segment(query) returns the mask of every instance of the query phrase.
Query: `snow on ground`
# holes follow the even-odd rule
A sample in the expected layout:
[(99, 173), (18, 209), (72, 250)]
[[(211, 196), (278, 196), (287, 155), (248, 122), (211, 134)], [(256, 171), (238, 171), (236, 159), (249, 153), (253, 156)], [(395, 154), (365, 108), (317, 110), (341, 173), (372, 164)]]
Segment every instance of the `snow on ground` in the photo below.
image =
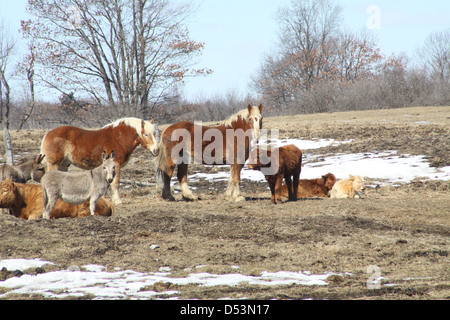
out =
[[(398, 154), (396, 150), (368, 153), (345, 154), (325, 155), (326, 156), (308, 154), (308, 150), (315, 149), (332, 145), (351, 143), (353, 140), (341, 141), (336, 141), (332, 139), (300, 140), (288, 138), (279, 140), (275, 139), (260, 142), (260, 144), (269, 144), (277, 147), (289, 144), (293, 144), (300, 148), (303, 152), (303, 163), (301, 175), (301, 179), (314, 179), (328, 173), (333, 173), (337, 179), (344, 179), (348, 178), (350, 174), (354, 175), (358, 175), (369, 178), (383, 184), (389, 184), (406, 183), (416, 178), (421, 178), (439, 180), (446, 180), (450, 179), (450, 166), (441, 168), (430, 167), (424, 156), (416, 156), (405, 154)], [(189, 180), (196, 179), (219, 180), (229, 180), (229, 171), (224, 171), (215, 173), (196, 173), (189, 176)], [(261, 172), (250, 170), (245, 167), (241, 173), (241, 178), (258, 182), (266, 180)]]
[(448, 180), (450, 177), (450, 167), (438, 168), (430, 167), (424, 156), (416, 156), (401, 154), (397, 154), (397, 151), (386, 151), (388, 152), (370, 153), (342, 154), (326, 157), (321, 162), (308, 163), (303, 167), (301, 177), (307, 179), (316, 178), (329, 172), (333, 173), (337, 179), (343, 179), (348, 178), (349, 174), (358, 175), (376, 180), (386, 181), (386, 183), (406, 183), (416, 178), (422, 177), (427, 179), (442, 180)]
[[(288, 272), (284, 271), (274, 272), (263, 272), (258, 276), (249, 276), (238, 273), (228, 274), (192, 273), (185, 277), (171, 277), (170, 268), (162, 269), (165, 272), (143, 273), (130, 270), (107, 272), (103, 266), (95, 265), (88, 265), (80, 268), (73, 266), (65, 270), (54, 271), (35, 275), (25, 274), (20, 277), (12, 277), (0, 283), (0, 287), (11, 290), (0, 295), (0, 299), (4, 298), (11, 294), (38, 294), (48, 298), (56, 298), (81, 297), (92, 294), (97, 299), (145, 299), (160, 296), (175, 298), (178, 291), (170, 290), (159, 292), (148, 289), (158, 282), (168, 282), (177, 285), (197, 284), (201, 286), (218, 286), (223, 285), (236, 286), (243, 282), (253, 285), (290, 285), (294, 284), (301, 285), (327, 285), (326, 278), (334, 273), (315, 275), (308, 272)], [(54, 263), (37, 259), (32, 260), (20, 259), (11, 259), (7, 260), (0, 260), (0, 270), (4, 267), (21, 270), (43, 266)], [(239, 269), (236, 265), (233, 269)]]
[[(157, 282), (168, 282), (178, 285), (197, 284), (201, 286), (212, 286), (225, 285), (234, 286), (243, 282), (260, 285), (327, 285), (325, 280), (331, 273), (313, 275), (308, 272), (264, 272), (257, 276), (249, 276), (238, 273), (228, 274), (193, 273), (183, 278), (171, 277), (170, 267), (153, 273), (142, 273), (130, 270), (115, 270), (109, 273), (103, 266), (93, 265), (80, 267), (70, 267), (66, 270), (62, 270), (33, 275), (26, 274), (19, 277), (12, 277), (0, 283), (0, 287), (10, 290), (0, 295), (0, 299), (13, 293), (22, 294), (40, 294), (45, 297), (52, 298), (80, 297), (90, 294), (97, 299), (145, 299), (154, 297), (175, 298), (178, 292), (174, 290), (159, 292), (148, 290)], [(351, 143), (351, 140), (345, 141), (326, 140), (322, 139), (310, 140), (284, 139), (279, 140), (274, 139), (264, 142), (276, 146), (291, 144), (298, 146), (304, 153), (301, 178), (307, 179), (316, 178), (327, 173), (331, 172), (339, 179), (345, 179), (350, 174), (364, 176), (383, 183), (406, 183), (416, 178), (435, 179), (446, 180), (450, 179), (450, 167), (438, 168), (430, 167), (424, 156), (415, 156), (397, 153), (397, 151), (387, 151), (367, 153), (326, 155), (324, 156), (308, 154), (307, 150), (345, 143)], [(20, 259), (0, 260), (0, 270), (4, 267), (10, 270), (24, 270), (31, 268), (43, 267), (47, 264), (53, 264), (47, 261)], [(228, 180), (229, 174), (228, 170), (210, 174), (198, 173), (189, 176), (190, 180), (203, 179)], [(265, 181), (264, 177), (261, 172), (244, 168), (240, 178), (255, 181)]]

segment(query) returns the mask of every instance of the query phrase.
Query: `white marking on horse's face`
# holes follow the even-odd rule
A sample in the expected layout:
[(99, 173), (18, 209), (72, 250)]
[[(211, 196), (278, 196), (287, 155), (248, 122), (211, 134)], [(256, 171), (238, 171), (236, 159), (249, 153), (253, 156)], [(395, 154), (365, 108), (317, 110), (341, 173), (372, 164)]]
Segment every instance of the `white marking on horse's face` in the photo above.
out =
[(142, 136), (142, 146), (151, 152), (153, 156), (157, 156), (159, 152), (159, 143), (158, 145), (159, 132), (158, 125), (155, 123), (151, 123), (150, 121), (146, 121), (143, 129)]
[(259, 107), (252, 107), (251, 111), (249, 113), (249, 122), (250, 126), (252, 129), (252, 139), (254, 143), (258, 143), (260, 136), (260, 131), (262, 128), (262, 122), (263, 116), (261, 115)]

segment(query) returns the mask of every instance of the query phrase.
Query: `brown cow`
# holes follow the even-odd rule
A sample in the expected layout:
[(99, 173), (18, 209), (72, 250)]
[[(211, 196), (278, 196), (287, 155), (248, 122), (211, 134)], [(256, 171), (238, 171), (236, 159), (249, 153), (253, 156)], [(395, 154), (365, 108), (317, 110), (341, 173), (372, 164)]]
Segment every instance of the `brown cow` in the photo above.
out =
[(254, 149), (250, 154), (248, 168), (250, 169), (262, 171), (269, 184), (271, 191), (271, 202), (275, 205), (278, 200), (281, 204), (281, 192), (283, 176), (287, 185), (288, 195), (289, 201), (296, 201), (297, 197), (298, 187), (302, 161), (302, 153), (300, 149), (293, 145), (287, 145), (260, 153), (259, 148)]
[[(11, 214), (19, 218), (30, 220), (38, 219), (42, 217), (43, 205), (43, 201), (42, 186), (35, 184), (14, 183), (8, 178), (0, 183), (0, 208), (9, 208)], [(66, 203), (59, 199), (51, 212), (50, 219), (68, 217), (72, 218), (90, 216), (89, 201), (83, 203), (79, 205), (71, 205)], [(110, 216), (114, 213), (114, 208), (112, 204), (104, 198), (100, 198), (95, 209), (95, 215), (106, 216)]]
[[(328, 193), (332, 188), (336, 181), (336, 177), (333, 174), (329, 173), (324, 175), (320, 178), (314, 179), (300, 179), (299, 182), (297, 197), (301, 198), (318, 197), (328, 197)], [(288, 190), (286, 185), (283, 185), (282, 188), (281, 193), (283, 197), (288, 197)]]

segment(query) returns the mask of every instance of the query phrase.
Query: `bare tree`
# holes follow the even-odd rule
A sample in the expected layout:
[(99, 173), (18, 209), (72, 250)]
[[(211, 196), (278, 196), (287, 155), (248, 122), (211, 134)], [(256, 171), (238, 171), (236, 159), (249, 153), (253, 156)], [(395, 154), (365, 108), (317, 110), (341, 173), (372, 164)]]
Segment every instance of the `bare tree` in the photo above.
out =
[(417, 52), (418, 56), (422, 59), (430, 74), (434, 74), (438, 75), (439, 79), (443, 81), (450, 79), (450, 29), (447, 30), (430, 34), (425, 41), (422, 47)]
[(446, 30), (430, 34), (425, 41), (422, 47), (417, 52), (417, 54), (422, 61), (423, 67), (427, 71), (428, 75), (433, 83), (434, 90), (433, 91), (433, 104), (444, 105), (448, 105), (450, 102), (450, 89), (449, 91), (450, 83), (450, 29), (446, 29)]
[(374, 40), (366, 33), (359, 34), (341, 31), (341, 8), (331, 0), (314, 1), (310, 0), (297, 0), (291, 2), (291, 6), (280, 10), (279, 15), (282, 31), (279, 41), (278, 51), (273, 55), (267, 55), (257, 75), (253, 79), (253, 88), (271, 105), (275, 105), (279, 108), (290, 108), (294, 106), (302, 112), (327, 111), (336, 99), (337, 86), (349, 84), (361, 79), (366, 79), (374, 76), (377, 64), (383, 58)]
[(334, 42), (335, 44), (336, 51), (329, 56), (332, 57), (330, 64), (334, 80), (335, 78), (342, 82), (354, 82), (360, 79), (369, 79), (373, 78), (377, 70), (378, 64), (383, 58), (379, 48), (377, 46), (375, 41), (370, 34), (363, 32), (361, 34), (357, 34), (349, 32), (342, 32)]
[(327, 63), (325, 63), (330, 50), (332, 50), (330, 39), (337, 35), (340, 25), (342, 17), (342, 10), (339, 5), (330, 0), (292, 0), (290, 6), (279, 10), (278, 19), (281, 25), (282, 33), (280, 39), (281, 54), (288, 59), (288, 63), (295, 66), (295, 70), (300, 83), (307, 90), (311, 87), (312, 83), (326, 71)]
[(22, 32), (26, 37), (35, 41), (40, 55), (35, 59), (40, 68), (41, 82), (65, 94), (73, 91), (88, 97), (99, 105), (107, 104), (115, 116), (130, 115), (148, 117), (155, 105), (173, 92), (172, 87), (186, 77), (210, 73), (210, 69), (192, 70), (190, 66), (192, 59), (202, 51), (204, 44), (191, 40), (184, 22), (190, 11), (187, 5), (171, 5), (168, 0), (47, 0), (33, 1), (29, 0), (28, 10), (36, 18), (22, 23)]
[(4, 123), (6, 128), (9, 128), (10, 97), (11, 92), (9, 82), (11, 75), (9, 69), (11, 66), (11, 61), (10, 59), (13, 53), (15, 47), (16, 41), (10, 34), (8, 30), (4, 25), (3, 20), (0, 20), (0, 103), (1, 107), (0, 112), (2, 122)]
[(35, 94), (35, 84), (34, 80), (35, 68), (34, 68), (36, 57), (36, 49), (32, 42), (29, 46), (29, 52), (25, 55), (23, 60), (18, 66), (18, 72), (26, 75), (27, 82), (30, 95), (29, 106), (25, 113), (21, 116), (19, 127), (18, 129), (21, 130), (22, 128), (33, 113), (36, 105)]
[(3, 133), (5, 149), (5, 156), (7, 163), (12, 164), (14, 163), (9, 129), (10, 97), (11, 93), (9, 81), (11, 75), (8, 70), (11, 62), (10, 59), (13, 53), (16, 42), (14, 38), (10, 35), (9, 31), (5, 28), (3, 20), (0, 20), (0, 114), (4, 127)]

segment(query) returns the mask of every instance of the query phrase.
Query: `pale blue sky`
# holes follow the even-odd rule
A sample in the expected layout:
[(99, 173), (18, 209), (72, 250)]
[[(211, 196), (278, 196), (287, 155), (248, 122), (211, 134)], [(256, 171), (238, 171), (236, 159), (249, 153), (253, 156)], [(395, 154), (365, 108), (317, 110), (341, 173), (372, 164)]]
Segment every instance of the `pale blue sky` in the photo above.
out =
[[(202, 55), (196, 59), (197, 67), (207, 67), (215, 72), (206, 78), (187, 79), (183, 94), (189, 99), (203, 99), (231, 91), (244, 95), (248, 92), (250, 78), (260, 66), (263, 54), (272, 52), (276, 45), (278, 26), (275, 18), (278, 7), (288, 5), (291, 0), (191, 0), (194, 4), (199, 6), (187, 23), (191, 36), (196, 41), (205, 42), (205, 48)], [(374, 11), (366, 11), (374, 6), (380, 15), (379, 26), (371, 31), (378, 40), (382, 52), (386, 55), (403, 53), (412, 58), (415, 51), (430, 33), (443, 30), (450, 27), (450, 1), (446, 0), (411, 1), (403, 0), (339, 0), (343, 10), (344, 24), (349, 30), (359, 31), (367, 27), (367, 22), (373, 17)], [(24, 18), (27, 0), (0, 0), (0, 15), (13, 33), (20, 27), (20, 20)]]

